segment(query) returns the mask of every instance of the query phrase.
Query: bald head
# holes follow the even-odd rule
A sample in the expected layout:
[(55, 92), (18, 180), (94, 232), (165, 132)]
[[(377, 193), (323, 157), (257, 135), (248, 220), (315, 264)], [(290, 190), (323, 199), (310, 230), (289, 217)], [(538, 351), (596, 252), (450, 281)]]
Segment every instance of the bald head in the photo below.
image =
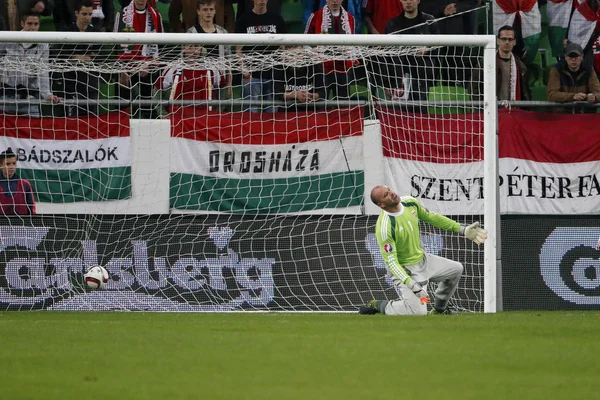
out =
[(383, 185), (378, 185), (372, 189), (371, 194), (371, 201), (379, 207), (389, 212), (395, 212), (399, 210), (400, 196), (396, 194), (396, 193), (387, 186)]
[(385, 192), (386, 186), (381, 185), (377, 185), (379, 186), (374, 187), (371, 192), (370, 194), (371, 200), (375, 205), (379, 206), (380, 200), (383, 193)]

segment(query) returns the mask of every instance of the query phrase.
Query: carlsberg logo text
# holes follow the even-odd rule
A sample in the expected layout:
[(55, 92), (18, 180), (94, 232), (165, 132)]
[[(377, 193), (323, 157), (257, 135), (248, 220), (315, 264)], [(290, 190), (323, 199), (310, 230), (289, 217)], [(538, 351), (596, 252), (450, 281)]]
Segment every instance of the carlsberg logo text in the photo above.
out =
[[(251, 305), (264, 306), (274, 298), (274, 284), (271, 270), (276, 260), (269, 258), (244, 258), (228, 247), (225, 253), (213, 258), (202, 258), (189, 255), (178, 258), (169, 266), (165, 257), (148, 257), (148, 243), (143, 240), (131, 240), (131, 257), (111, 258), (104, 265), (111, 277), (104, 290), (134, 290), (142, 288), (149, 293), (159, 293), (164, 289), (174, 289), (178, 292), (204, 291), (213, 293), (230, 290)], [(82, 273), (90, 267), (99, 264), (96, 240), (83, 240), (82, 244), (83, 258), (29, 258), (19, 257), (7, 260), (5, 270), (6, 288), (0, 290), (0, 302), (17, 303), (22, 300), (30, 304), (66, 291), (81, 291), (73, 275)], [(33, 250), (42, 240), (37, 240), (27, 248)], [(1, 246), (0, 251), (4, 251), (7, 246)], [(31, 292), (27, 296), (24, 291)], [(231, 278), (235, 280), (234, 286)]]

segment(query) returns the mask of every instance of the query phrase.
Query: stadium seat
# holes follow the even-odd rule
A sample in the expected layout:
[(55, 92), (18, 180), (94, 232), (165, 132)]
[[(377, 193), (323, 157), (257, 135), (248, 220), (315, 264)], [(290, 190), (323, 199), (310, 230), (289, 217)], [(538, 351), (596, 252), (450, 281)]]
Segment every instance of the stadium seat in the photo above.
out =
[(362, 85), (356, 84), (350, 86), (349, 93), (351, 99), (363, 99), (368, 100), (370, 96), (370, 94), (368, 88)]
[[(428, 98), (429, 101), (470, 101), (470, 97), (466, 90), (459, 86), (434, 86), (429, 89)], [(433, 106), (429, 106), (427, 111), (431, 114), (459, 114), (471, 112), (471, 108), (462, 106), (447, 107)]]
[(546, 101), (546, 86), (536, 86), (531, 88), (532, 94), (532, 100), (535, 101)]
[(40, 17), (40, 26), (39, 31), (55, 31), (55, 27), (53, 17), (51, 16), (44, 16)]
[(544, 86), (544, 73), (541, 66), (538, 64), (534, 63), (527, 66), (527, 78), (530, 89), (537, 86)]
[(285, 2), (282, 4), (281, 15), (286, 24), (287, 32), (290, 33), (304, 33), (304, 27), (302, 24), (303, 11), (301, 2)]

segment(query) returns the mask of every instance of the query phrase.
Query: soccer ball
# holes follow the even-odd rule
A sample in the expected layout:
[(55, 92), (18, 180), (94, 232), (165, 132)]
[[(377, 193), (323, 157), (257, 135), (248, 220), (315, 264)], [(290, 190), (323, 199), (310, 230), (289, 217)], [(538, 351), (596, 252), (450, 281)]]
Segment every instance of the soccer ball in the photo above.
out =
[(84, 275), (85, 281), (87, 285), (90, 289), (99, 289), (104, 287), (108, 281), (109, 275), (107, 271), (104, 267), (100, 266), (92, 266)]

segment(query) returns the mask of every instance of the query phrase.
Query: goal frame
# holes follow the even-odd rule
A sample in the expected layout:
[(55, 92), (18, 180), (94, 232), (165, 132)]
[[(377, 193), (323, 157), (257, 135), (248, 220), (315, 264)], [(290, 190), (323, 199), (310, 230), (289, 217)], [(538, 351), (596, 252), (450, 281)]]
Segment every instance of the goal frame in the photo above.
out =
[(78, 32), (40, 32), (6, 31), (1, 34), (0, 42), (37, 43), (56, 43), (69, 44), (85, 42), (91, 44), (157, 44), (244, 45), (304, 45), (315, 46), (320, 45), (343, 46), (474, 46), (483, 48), (483, 97), (482, 112), (484, 119), (483, 127), (484, 139), (484, 221), (489, 234), (484, 246), (484, 313), (493, 313), (498, 311), (501, 306), (498, 301), (497, 263), (498, 259), (497, 236), (499, 231), (498, 194), (498, 157), (496, 87), (495, 56), (496, 52), (496, 38), (492, 35), (343, 35), (261, 34), (257, 35), (237, 34), (189, 35), (177, 33), (133, 33), (91, 32), (85, 34), (85, 40)]

